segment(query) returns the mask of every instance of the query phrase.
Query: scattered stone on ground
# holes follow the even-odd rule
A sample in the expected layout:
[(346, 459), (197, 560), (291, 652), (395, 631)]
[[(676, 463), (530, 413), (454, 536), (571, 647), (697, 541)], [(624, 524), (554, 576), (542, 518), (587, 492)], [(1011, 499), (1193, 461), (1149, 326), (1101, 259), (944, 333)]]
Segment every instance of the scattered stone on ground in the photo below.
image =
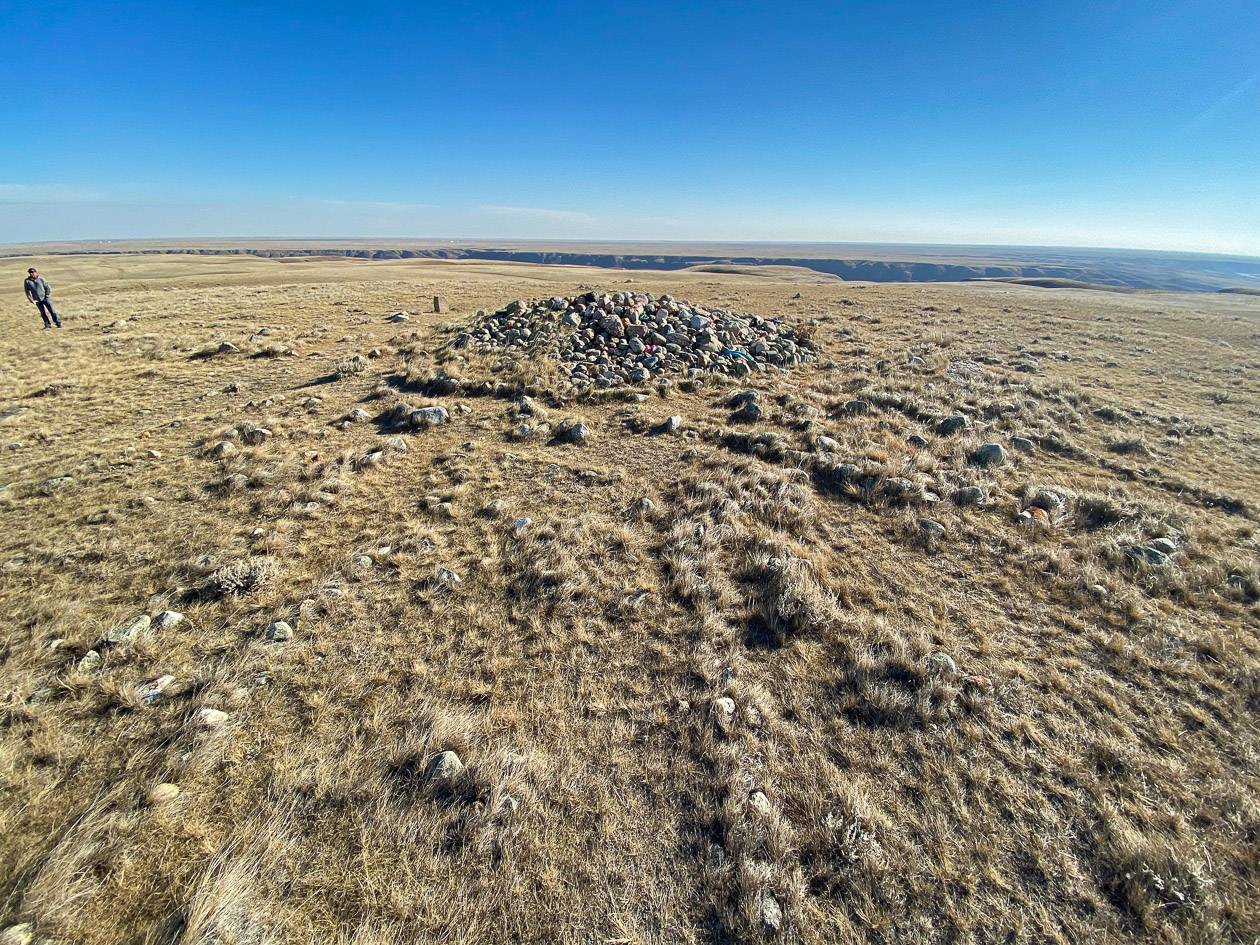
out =
[(180, 789), (177, 785), (170, 783), (160, 783), (150, 790), (148, 794), (148, 801), (155, 806), (168, 802), (172, 800), (179, 795)]
[(505, 348), (553, 356), (566, 366), (572, 386), (602, 388), (644, 382), (657, 375), (686, 373), (692, 376), (712, 372), (741, 376), (770, 369), (788, 368), (814, 358), (814, 350), (809, 338), (777, 319), (701, 307), (666, 295), (657, 298), (645, 293), (588, 293), (579, 296), (512, 302), (496, 313), (482, 317), (455, 338), (452, 347), (486, 351)]
[(291, 640), (294, 636), (294, 632), (291, 626), (285, 621), (274, 621), (266, 627), (264, 634), (265, 639), (271, 642), (283, 642)]
[(949, 654), (937, 651), (931, 654), (926, 658), (926, 662), (930, 670), (936, 674), (948, 677), (953, 677), (957, 675), (958, 669), (955, 661)]
[(922, 534), (931, 539), (940, 539), (945, 537), (946, 531), (945, 527), (940, 523), (932, 519), (924, 518), (918, 520), (918, 526)]
[(388, 317), (388, 321), (394, 323), (400, 323), (410, 321), (410, 315), (404, 311), (398, 311)]
[(465, 766), (456, 751), (446, 750), (440, 752), (434, 756), (429, 765), (428, 774), (431, 781), (437, 783), (449, 782), (458, 776)]
[(29, 945), (33, 942), (35, 929), (33, 923), (25, 922), (7, 927), (0, 935), (0, 945)]
[(712, 711), (715, 723), (723, 731), (727, 731), (734, 725), (736, 714), (736, 704), (733, 699), (727, 696), (723, 696), (715, 699), (712, 704)]
[(253, 423), (246, 422), (237, 426), (236, 431), (241, 441), (247, 445), (257, 446), (262, 444), (273, 435), (271, 430)]
[(1012, 447), (1022, 452), (1031, 453), (1035, 451), (1035, 444), (1031, 439), (1020, 436), (1012, 436), (1010, 440)]
[(760, 396), (756, 390), (742, 390), (732, 395), (726, 402), (728, 407), (732, 409), (731, 420), (737, 422), (753, 422), (761, 417)]
[(773, 933), (777, 933), (780, 929), (783, 920), (782, 909), (772, 893), (767, 889), (763, 889), (760, 894), (760, 916), (767, 929)]
[(1153, 566), (1162, 567), (1169, 564), (1169, 555), (1163, 551), (1151, 545), (1132, 545), (1126, 550), (1129, 557), (1137, 561), (1143, 561)]
[(408, 425), (415, 429), (426, 429), (433, 426), (445, 424), (449, 421), (449, 412), (447, 408), (441, 405), (419, 408), (409, 413), (408, 420)]
[(1064, 503), (1063, 498), (1056, 492), (1046, 489), (1038, 489), (1029, 503), (1029, 507), (1042, 509), (1051, 515), (1056, 514), (1062, 510)]
[(89, 649), (80, 659), (77, 664), (77, 670), (80, 672), (90, 672), (99, 667), (102, 661), (102, 657), (99, 651), (95, 649)]
[(168, 630), (178, 625), (185, 619), (183, 613), (167, 610), (159, 613), (153, 622), (154, 629), (160, 630)]
[(938, 432), (944, 435), (952, 434), (968, 428), (970, 422), (967, 416), (960, 414), (955, 414), (944, 418), (938, 422), (937, 427)]
[(560, 443), (583, 444), (590, 438), (590, 431), (586, 424), (577, 418), (567, 418), (558, 424), (555, 434), (555, 440)]
[(763, 791), (755, 790), (750, 793), (748, 799), (749, 806), (760, 815), (763, 817), (768, 818), (772, 815), (773, 809), (768, 797)]
[(138, 688), (137, 692), (142, 701), (150, 704), (158, 701), (175, 680), (173, 676), (164, 674)]
[(224, 711), (212, 708), (202, 708), (197, 714), (196, 719), (198, 726), (204, 728), (212, 728), (220, 725), (228, 719), (228, 714)]
[(971, 461), (981, 466), (992, 466), (1005, 464), (1007, 456), (1005, 449), (999, 444), (990, 442), (983, 444), (971, 453)]
[(103, 644), (128, 646), (132, 644), (150, 630), (151, 620), (147, 615), (141, 614), (122, 624), (112, 627), (102, 638)]

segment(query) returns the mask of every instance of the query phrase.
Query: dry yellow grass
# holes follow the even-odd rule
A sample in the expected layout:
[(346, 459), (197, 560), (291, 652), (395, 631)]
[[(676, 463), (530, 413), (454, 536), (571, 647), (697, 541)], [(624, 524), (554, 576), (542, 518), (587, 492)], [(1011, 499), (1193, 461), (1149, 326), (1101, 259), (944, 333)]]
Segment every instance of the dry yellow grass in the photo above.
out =
[[(1260, 530), (1260, 308), (1251, 297), (1121, 294), (997, 285), (861, 285), (709, 272), (656, 274), (467, 263), (86, 256), (41, 260), (67, 323), (48, 333), (17, 294), (5, 296), (0, 354), (0, 924), (30, 923), (36, 941), (76, 943), (729, 942), (1254, 942), (1260, 934), (1260, 741)], [(643, 387), (644, 397), (551, 401), (546, 366), (459, 360), (442, 345), (478, 307), (631, 281), (636, 288), (790, 319), (813, 330), (820, 359), (791, 373), (755, 376), (766, 412), (754, 425), (729, 422), (731, 382)], [(593, 429), (586, 446), (514, 438), (515, 394), (528, 389), (553, 421), (579, 416)], [(380, 419), (397, 402), (446, 404), (450, 424), (401, 434)], [(1177, 546), (1167, 566), (1134, 560), (1127, 550), (1165, 536)], [(981, 468), (969, 456), (986, 440), (1006, 445), (1009, 462)], [(112, 633), (168, 609), (184, 622)], [(457, 752), (463, 769), (434, 777), (442, 751)], [(936, 422), (958, 412), (971, 426), (943, 435)], [(434, 293), (446, 297), (451, 313), (424, 316)], [(677, 435), (653, 432), (672, 414), (685, 418)], [(274, 620), (292, 627), (292, 640), (271, 640)]]

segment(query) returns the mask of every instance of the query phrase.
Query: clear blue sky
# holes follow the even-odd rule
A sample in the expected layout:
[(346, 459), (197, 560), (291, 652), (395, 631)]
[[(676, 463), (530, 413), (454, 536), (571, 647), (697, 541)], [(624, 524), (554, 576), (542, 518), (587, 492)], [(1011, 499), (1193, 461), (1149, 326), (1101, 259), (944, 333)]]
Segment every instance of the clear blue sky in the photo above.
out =
[(1160, 0), (745, 3), (127, 3), (0, 0), (4, 32), (0, 84), (9, 107), (0, 141), (0, 241), (185, 236), (353, 236), (896, 241), (1130, 246), (1260, 254), (1260, 0)]

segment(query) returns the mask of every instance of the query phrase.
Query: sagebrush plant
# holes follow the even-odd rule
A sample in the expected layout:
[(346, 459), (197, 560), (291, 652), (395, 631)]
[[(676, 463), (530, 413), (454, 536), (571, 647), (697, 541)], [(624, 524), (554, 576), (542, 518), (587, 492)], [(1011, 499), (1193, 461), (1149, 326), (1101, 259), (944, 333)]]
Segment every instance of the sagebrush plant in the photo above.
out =
[[(11, 297), (0, 303), (14, 329), (0, 339), (0, 424), (0, 926), (30, 922), (36, 941), (86, 943), (718, 942), (1243, 942), (1260, 936), (1255, 840), (1260, 834), (1260, 584), (1254, 432), (1260, 394), (1240, 382), (1218, 398), (1223, 357), (1244, 368), (1260, 354), (1259, 315), (1246, 297), (1091, 293), (995, 284), (871, 286), (787, 273), (625, 272), (426, 261), (254, 260), (225, 284), (226, 257), (116, 256), (75, 260), (85, 284), (63, 290), (66, 330), (50, 338)], [(564, 398), (556, 364), (451, 348), (475, 310), (626, 283), (639, 289), (787, 319), (814, 339), (818, 360), (791, 372), (669, 380)], [(113, 644), (110, 631), (168, 609), (185, 619)], [(439, 293), (452, 314), (389, 322), (395, 310), (423, 311)], [(757, 389), (757, 416), (733, 420), (732, 397)], [(445, 406), (446, 422), (409, 423), (416, 408)], [(971, 461), (983, 443), (1003, 445), (1001, 464)], [(556, 435), (571, 417), (590, 432), (580, 443)]]

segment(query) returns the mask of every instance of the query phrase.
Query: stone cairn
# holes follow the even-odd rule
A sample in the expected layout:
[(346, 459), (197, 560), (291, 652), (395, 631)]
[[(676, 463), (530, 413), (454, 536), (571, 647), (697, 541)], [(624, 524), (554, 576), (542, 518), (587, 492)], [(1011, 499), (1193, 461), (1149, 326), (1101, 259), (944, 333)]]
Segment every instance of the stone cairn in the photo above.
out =
[(491, 315), (479, 311), (476, 323), (453, 339), (453, 347), (487, 352), (504, 349), (553, 356), (566, 368), (573, 386), (603, 388), (643, 382), (661, 374), (699, 375), (710, 371), (740, 377), (772, 369), (786, 369), (814, 358), (811, 341), (778, 319), (702, 307), (664, 295), (658, 298), (646, 293), (588, 293), (576, 296), (513, 302)]

